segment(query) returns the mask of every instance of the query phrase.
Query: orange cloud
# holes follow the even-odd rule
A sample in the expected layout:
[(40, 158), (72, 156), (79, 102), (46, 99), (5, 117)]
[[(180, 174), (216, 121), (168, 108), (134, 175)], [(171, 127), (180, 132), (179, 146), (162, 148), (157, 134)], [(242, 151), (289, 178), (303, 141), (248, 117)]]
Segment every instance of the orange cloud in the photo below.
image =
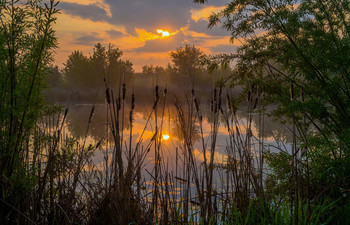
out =
[(214, 12), (218, 12), (224, 9), (225, 7), (226, 6), (218, 7), (213, 6), (209, 6), (201, 9), (192, 9), (191, 12), (191, 18), (196, 22), (197, 22), (201, 19), (208, 19), (209, 16)]

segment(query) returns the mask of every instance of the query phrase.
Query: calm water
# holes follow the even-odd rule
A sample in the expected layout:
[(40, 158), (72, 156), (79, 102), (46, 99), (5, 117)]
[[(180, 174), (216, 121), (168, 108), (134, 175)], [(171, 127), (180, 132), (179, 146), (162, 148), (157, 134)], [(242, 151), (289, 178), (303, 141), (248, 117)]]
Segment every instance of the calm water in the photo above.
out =
[[(161, 158), (172, 171), (176, 169), (176, 163), (178, 167), (181, 162), (183, 153), (183, 139), (177, 118), (177, 111), (174, 105), (169, 103), (164, 108), (160, 107), (157, 111), (157, 120), (152, 112), (152, 105), (135, 106), (132, 126), (131, 145), (133, 149), (140, 141), (142, 148), (150, 147), (150, 151), (147, 155), (145, 162), (145, 169), (151, 171), (154, 166), (154, 145), (149, 146), (156, 130), (156, 125), (162, 128), (161, 152)], [(109, 133), (107, 127), (107, 108), (106, 104), (95, 104), (95, 112), (88, 131), (87, 129), (89, 117), (93, 104), (71, 104), (65, 126), (65, 132), (77, 137), (84, 138), (87, 133), (87, 143), (103, 141), (104, 150), (109, 149), (111, 144), (107, 141), (106, 137)], [(251, 149), (253, 154), (258, 151), (262, 138), (260, 134), (264, 134), (263, 140), (265, 148), (274, 151), (278, 150), (272, 146), (283, 148), (283, 146), (278, 146), (278, 141), (283, 141), (287, 142), (290, 138), (288, 129), (273, 121), (267, 118), (264, 119), (264, 129), (260, 126), (261, 122), (258, 115), (253, 115), (251, 123), (251, 128), (253, 136), (251, 145)], [(214, 163), (224, 163), (227, 159), (227, 148), (229, 141), (228, 130), (224, 122), (224, 118), (220, 117), (219, 122), (219, 126), (216, 138), (215, 158)], [(210, 107), (203, 105), (203, 136), (206, 149), (210, 149), (212, 138), (213, 125), (211, 122), (211, 114), (205, 109)], [(198, 124), (193, 129), (193, 143), (194, 154), (199, 164), (204, 160), (202, 136)], [(123, 136), (123, 148), (125, 153), (125, 157), (130, 144), (130, 135), (129, 106), (126, 105), (124, 110), (125, 114)], [(242, 137), (246, 136), (248, 121), (245, 111), (240, 111), (237, 115), (239, 125), (238, 127)], [(97, 164), (104, 162), (104, 155), (103, 151), (96, 151), (93, 161)], [(257, 139), (260, 135), (260, 140)]]

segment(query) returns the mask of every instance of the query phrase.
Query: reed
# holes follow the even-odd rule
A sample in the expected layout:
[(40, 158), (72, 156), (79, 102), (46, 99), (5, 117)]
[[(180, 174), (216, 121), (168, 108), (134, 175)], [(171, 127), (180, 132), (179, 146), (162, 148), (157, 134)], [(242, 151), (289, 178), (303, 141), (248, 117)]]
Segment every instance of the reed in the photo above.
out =
[[(69, 111), (69, 106), (63, 111), (59, 110), (49, 113), (38, 121), (25, 146), (26, 150), (22, 156), (25, 175), (32, 178), (24, 200), (19, 209), (7, 202), (9, 209), (18, 212), (18, 218), (14, 220), (22, 223), (43, 224), (221, 224), (306, 224), (321, 220), (322, 213), (334, 206), (334, 201), (318, 205), (311, 204), (309, 159), (307, 155), (299, 154), (297, 125), (292, 125), (293, 143), (292, 153), (281, 149), (290, 165), (287, 169), (291, 183), (287, 194), (279, 193), (280, 198), (270, 194), (270, 180), (265, 179), (270, 172), (265, 162), (271, 162), (273, 153), (269, 152), (272, 147), (265, 143), (264, 128), (265, 121), (264, 89), (253, 85), (247, 93), (247, 100), (243, 110), (238, 110), (238, 106), (228, 90), (221, 87), (214, 88), (208, 109), (204, 107), (193, 88), (183, 102), (178, 95), (174, 97), (176, 113), (169, 120), (178, 128), (179, 141), (175, 143), (175, 167), (172, 168), (162, 136), (165, 132), (167, 98), (168, 92), (167, 87), (161, 89), (157, 83), (154, 88), (154, 99), (151, 110), (147, 112), (146, 123), (137, 141), (133, 130), (137, 95), (128, 91), (124, 81), (115, 91), (106, 84), (105, 95), (106, 101), (106, 122), (107, 130), (105, 139), (91, 143), (89, 136), (90, 126), (94, 118), (95, 105), (87, 118), (85, 134), (80, 140), (70, 135), (65, 125)], [(224, 128), (226, 142), (223, 159), (218, 159), (220, 146), (217, 139)], [(153, 169), (149, 170), (145, 168), (149, 156), (154, 158)], [(102, 163), (94, 161), (94, 154), (103, 153)], [(257, 134), (253, 133), (254, 121), (258, 121), (260, 126)], [(154, 134), (151, 139), (143, 136), (150, 128)], [(204, 130), (205, 122), (210, 120), (210, 130)], [(295, 91), (291, 88), (291, 101)], [(283, 177), (275, 177), (277, 181)]]

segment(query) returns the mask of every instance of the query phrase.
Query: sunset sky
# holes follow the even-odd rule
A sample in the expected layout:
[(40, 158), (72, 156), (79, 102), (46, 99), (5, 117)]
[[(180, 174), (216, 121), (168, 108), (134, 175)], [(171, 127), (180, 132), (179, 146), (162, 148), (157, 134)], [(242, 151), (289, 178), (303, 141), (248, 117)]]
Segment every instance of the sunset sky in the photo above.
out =
[(56, 64), (61, 67), (66, 60), (68, 55), (75, 50), (81, 50), (87, 55), (91, 54), (94, 44), (99, 42), (106, 46), (110, 43), (118, 47), (124, 52), (123, 59), (130, 59), (134, 64), (134, 68), (137, 72), (141, 72), (143, 66), (147, 64), (159, 65), (163, 66), (170, 62), (169, 53), (177, 48), (186, 44), (194, 45), (202, 49), (206, 54), (227, 53), (234, 51), (236, 43), (230, 44), (229, 39), (229, 33), (218, 26), (211, 29), (207, 28), (208, 22), (207, 18), (211, 12), (221, 10), (230, 1), (226, 0), (209, 0), (208, 4), (202, 5), (196, 4), (191, 0), (82, 0), (78, 1), (74, 0), (61, 0), (58, 6), (61, 10), (55, 29), (56, 29), (59, 43), (59, 47), (56, 51)]

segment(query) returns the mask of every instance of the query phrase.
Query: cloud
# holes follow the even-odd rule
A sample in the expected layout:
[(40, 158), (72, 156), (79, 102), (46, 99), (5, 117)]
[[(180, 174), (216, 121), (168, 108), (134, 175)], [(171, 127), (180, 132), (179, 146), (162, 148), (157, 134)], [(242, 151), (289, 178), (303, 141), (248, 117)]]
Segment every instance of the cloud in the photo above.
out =
[(232, 53), (236, 52), (236, 51), (238, 47), (239, 46), (231, 45), (226, 45), (220, 44), (222, 45), (215, 45), (217, 46), (210, 47), (210, 49), (212, 52), (221, 53)]
[(139, 52), (168, 52), (174, 50), (180, 46), (185, 42), (185, 36), (183, 32), (179, 32), (173, 36), (167, 38), (150, 40), (146, 41), (144, 46), (132, 50), (130, 51)]
[(112, 29), (105, 32), (111, 37), (114, 38), (119, 38), (124, 36), (123, 32)]
[(230, 34), (229, 32), (221, 28), (220, 25), (212, 27), (213, 28), (208, 28), (208, 21), (202, 18), (201, 18), (196, 21), (192, 19), (190, 20), (189, 25), (189, 30), (194, 31), (198, 33), (204, 33), (211, 36), (229, 36)]
[(58, 6), (62, 11), (66, 13), (74, 16), (78, 16), (85, 19), (89, 19), (93, 21), (106, 21), (109, 19), (108, 12), (103, 8), (96, 4), (92, 4), (84, 5), (75, 3), (63, 2), (58, 5)]
[(76, 44), (80, 45), (93, 46), (98, 42), (102, 41), (102, 39), (96, 36), (96, 32), (95, 34), (89, 35), (84, 35), (80, 37), (75, 39), (74, 42)]
[[(125, 52), (125, 57), (133, 62), (139, 72), (144, 64), (165, 65), (169, 62), (169, 57), (168, 52), (186, 44), (192, 44), (204, 50), (206, 54), (211, 54), (212, 51), (232, 49), (232, 47), (227, 48), (223, 45), (230, 43), (227, 36), (231, 35), (217, 26), (211, 30), (207, 28), (207, 17), (214, 10), (220, 9), (232, 0), (209, 0), (207, 4), (195, 4), (190, 0), (78, 0), (62, 0), (58, 7), (63, 11), (58, 17), (56, 27), (57, 33), (60, 43), (60, 48), (56, 58), (58, 64), (64, 62), (69, 52), (77, 49), (82, 50), (87, 55), (96, 42), (111, 43), (121, 48)], [(161, 38), (158, 37), (157, 28), (175, 33), (171, 37)]]
[[(120, 24), (124, 24), (129, 33), (133, 33), (135, 28), (143, 28), (148, 30), (165, 29), (178, 29), (185, 26), (191, 17), (191, 10), (194, 8), (200, 9), (206, 7), (206, 5), (195, 4), (190, 0), (136, 0), (105, 0), (105, 3), (108, 4), (111, 10), (112, 14), (111, 22)], [(223, 5), (229, 1), (225, 0), (217, 0), (209, 2), (212, 5)]]

